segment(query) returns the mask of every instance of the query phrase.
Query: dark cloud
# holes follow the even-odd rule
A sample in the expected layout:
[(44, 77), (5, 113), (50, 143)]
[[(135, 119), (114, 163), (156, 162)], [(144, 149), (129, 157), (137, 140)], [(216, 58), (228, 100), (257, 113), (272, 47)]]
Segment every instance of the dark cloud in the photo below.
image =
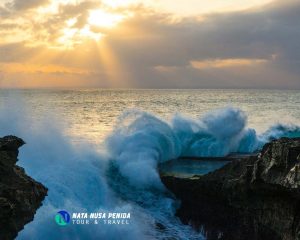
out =
[(10, 14), (9, 10), (6, 8), (0, 6), (0, 18), (9, 16)]
[(15, 10), (25, 10), (38, 7), (44, 5), (48, 4), (51, 1), (49, 0), (15, 0), (10, 4), (8, 5), (9, 7), (14, 9)]

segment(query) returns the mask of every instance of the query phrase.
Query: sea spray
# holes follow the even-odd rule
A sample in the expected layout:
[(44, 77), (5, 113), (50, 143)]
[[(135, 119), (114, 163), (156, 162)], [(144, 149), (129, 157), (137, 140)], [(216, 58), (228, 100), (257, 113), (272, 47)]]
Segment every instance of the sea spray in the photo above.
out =
[[(70, 212), (100, 212), (104, 211), (117, 212), (131, 212), (133, 207), (115, 197), (113, 191), (111, 191), (106, 183), (105, 172), (106, 158), (100, 154), (91, 146), (74, 146), (70, 140), (65, 137), (61, 128), (62, 125), (49, 114), (41, 121), (37, 122), (32, 118), (30, 106), (22, 105), (20, 101), (9, 101), (2, 105), (0, 123), (0, 134), (3, 135), (11, 133), (21, 137), (28, 143), (21, 149), (19, 157), (19, 164), (25, 168), (28, 173), (49, 188), (48, 196), (35, 216), (35, 220), (29, 224), (26, 225), (24, 230), (19, 233), (18, 239), (93, 239), (96, 237), (101, 237), (109, 239), (119, 239), (119, 236), (126, 236), (126, 239), (133, 239), (148, 238), (146, 234), (145, 226), (134, 221), (131, 225), (126, 226), (119, 226), (114, 229), (104, 226), (76, 226), (70, 225), (67, 229), (63, 229), (56, 225), (54, 218), (55, 214), (64, 208)], [(138, 212), (135, 216), (139, 216)]]
[[(11, 102), (7, 102), (1, 110), (1, 117), (1, 126), (6, 126), (0, 130), (1, 135), (11, 132), (26, 139), (27, 145), (21, 149), (19, 164), (24, 167), (30, 174), (49, 188), (49, 194), (35, 216), (34, 221), (26, 225), (24, 230), (19, 233), (18, 239), (93, 239), (97, 238), (116, 239), (138, 239), (163, 239), (167, 237), (177, 237), (181, 239), (202, 239), (201, 235), (193, 231), (191, 227), (182, 225), (178, 219), (174, 217), (176, 202), (159, 182), (159, 177), (155, 168), (156, 162), (152, 162), (153, 168), (147, 165), (143, 168), (146, 172), (155, 169), (155, 183), (150, 180), (148, 185), (145, 180), (144, 184), (151, 188), (152, 183), (157, 190), (146, 190), (132, 188), (133, 182), (128, 180), (131, 178), (122, 178), (118, 171), (112, 172), (110, 167), (116, 160), (109, 158), (114, 155), (108, 149), (107, 153), (100, 154), (93, 147), (79, 146), (74, 146), (71, 141), (64, 136), (61, 124), (56, 124), (49, 114), (39, 125), (32, 119), (30, 107), (20, 107), (21, 111)], [(63, 209), (71, 212), (130, 212), (132, 219), (131, 224), (121, 226), (97, 225), (70, 225), (65, 228), (59, 227), (54, 220), (55, 213)], [(173, 139), (169, 139), (166, 146), (161, 141), (162, 147), (159, 154), (166, 160), (169, 155), (164, 153), (164, 147), (173, 145)], [(166, 128), (168, 133), (172, 135), (171, 129), (161, 120), (162, 129)], [(119, 192), (112, 187), (112, 183), (116, 184), (124, 192)], [(156, 227), (158, 222), (166, 228), (163, 232)], [(136, 172), (141, 171), (133, 165), (131, 171)], [(159, 130), (154, 134), (149, 133), (153, 141)], [(152, 123), (156, 125), (158, 121), (154, 117)], [(130, 128), (133, 133), (135, 128)]]
[(180, 154), (184, 156), (191, 156), (206, 157), (211, 156), (215, 157), (220, 156), (225, 156), (233, 152), (252, 152), (260, 148), (255, 130), (247, 128), (247, 117), (245, 113), (239, 109), (230, 107), (225, 108), (212, 111), (196, 120), (192, 120), (184, 117), (178, 114), (174, 117), (172, 122), (173, 130), (180, 140), (183, 151)]
[(132, 185), (144, 187), (149, 186), (163, 188), (162, 184), (159, 177), (157, 169), (157, 164), (160, 162), (165, 161), (179, 157), (181, 152), (181, 146), (178, 139), (172, 130), (170, 125), (156, 117), (148, 113), (134, 110), (125, 112), (117, 122), (116, 128), (111, 135), (107, 138), (106, 143), (107, 149), (111, 156), (110, 156), (116, 163), (122, 175), (128, 179)]
[(257, 134), (256, 130), (247, 127), (247, 116), (245, 112), (240, 109), (231, 107), (227, 107), (220, 109), (214, 110), (195, 120), (190, 119), (178, 114), (173, 117), (172, 124), (172, 128), (175, 134), (180, 141), (182, 151), (180, 154), (181, 156), (202, 157), (222, 157), (232, 153), (252, 153), (260, 150), (265, 143), (277, 138), (286, 137), (300, 137), (300, 127), (291, 124), (287, 125), (278, 124), (271, 127), (265, 132), (261, 134)]

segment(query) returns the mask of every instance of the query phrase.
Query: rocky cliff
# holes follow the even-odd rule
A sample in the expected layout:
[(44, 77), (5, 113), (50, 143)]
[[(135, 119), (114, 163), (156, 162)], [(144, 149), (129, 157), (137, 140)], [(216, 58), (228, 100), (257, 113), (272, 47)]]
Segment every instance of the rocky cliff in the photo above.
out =
[(25, 224), (33, 220), (34, 215), (37, 209), (40, 207), (43, 200), (47, 194), (47, 188), (26, 175), (24, 169), (16, 165), (18, 153), (18, 148), (24, 144), (23, 140), (13, 136), (7, 136), (0, 139), (0, 239), (14, 239), (19, 231), (23, 228)]
[(184, 223), (192, 225), (201, 231), (207, 236), (208, 240), (218, 239), (227, 240), (300, 240), (300, 139), (291, 139), (283, 138), (266, 144), (258, 156), (251, 156), (245, 159), (235, 160), (218, 170), (203, 176), (195, 176), (192, 178), (180, 178), (172, 176), (161, 176), (163, 182), (175, 195), (181, 202), (181, 206), (176, 213)]

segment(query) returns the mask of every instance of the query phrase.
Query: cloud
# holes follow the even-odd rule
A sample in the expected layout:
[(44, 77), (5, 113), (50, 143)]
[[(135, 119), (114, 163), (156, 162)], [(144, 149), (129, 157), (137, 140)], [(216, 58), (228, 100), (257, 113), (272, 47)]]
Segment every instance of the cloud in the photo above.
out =
[(87, 1), (76, 4), (72, 4), (60, 5), (58, 16), (62, 19), (66, 20), (64, 19), (76, 18), (76, 22), (74, 26), (74, 27), (81, 28), (85, 25), (87, 24), (87, 19), (89, 16), (89, 11), (92, 9), (98, 8), (102, 5), (100, 1)]
[(10, 14), (9, 10), (7, 8), (3, 7), (0, 6), (0, 18), (9, 16)]
[[(80, 84), (88, 86), (108, 86), (109, 77), (116, 68), (120, 72), (117, 77), (119, 82), (128, 83), (130, 87), (197, 88), (296, 88), (300, 89), (300, 27), (300, 5), (299, 0), (293, 0), (281, 1), (277, 0), (265, 6), (241, 11), (212, 14), (199, 17), (187, 17), (180, 19), (176, 18), (171, 14), (156, 11), (139, 5), (119, 10), (131, 13), (131, 16), (114, 28), (108, 29), (93, 26), (90, 30), (95, 33), (102, 33), (106, 36), (97, 44), (92, 40), (86, 40), (77, 44), (74, 49), (58, 50), (48, 48), (55, 45), (68, 19), (75, 18), (74, 28), (80, 29), (86, 25), (89, 11), (103, 6), (98, 2), (87, 1), (76, 4), (60, 5), (58, 12), (51, 15), (47, 15), (41, 20), (23, 26), (30, 37), (16, 44), (0, 44), (1, 62), (17, 62), (21, 63), (38, 55), (46, 56), (38, 59), (46, 64), (60, 65), (69, 68), (84, 68), (92, 74), (82, 79)], [(3, 22), (0, 26), (0, 32), (15, 27)], [(37, 46), (41, 42), (48, 43), (43, 46)], [(106, 56), (102, 53), (106, 50)], [(108, 63), (113, 66), (107, 67)]]
[(51, 0), (14, 0), (11, 4), (7, 5), (11, 8), (18, 11), (19, 10), (25, 10), (34, 8), (45, 5), (51, 2), (49, 1)]
[[(170, 16), (166, 14), (154, 13), (146, 14), (142, 12), (122, 25), (123, 32), (119, 30), (108, 34), (107, 40), (118, 56), (121, 56), (122, 60), (126, 62), (128, 68), (136, 78), (135, 84), (156, 87), (239, 87), (300, 88), (299, 73), (300, 66), (299, 62), (300, 46), (300, 28), (298, 24), (300, 20), (300, 6), (299, 1), (289, 1), (284, 3), (277, 1), (260, 8), (246, 11), (207, 15), (200, 20), (193, 18), (188, 18), (172, 22)], [(190, 66), (193, 61), (198, 62), (198, 69)], [(200, 62), (202, 71), (198, 71)]]
[(267, 60), (263, 59), (241, 59), (235, 58), (237, 59), (216, 59), (212, 60), (196, 61), (192, 61), (190, 62), (192, 67), (198, 69), (221, 68), (241, 67), (243, 66), (254, 66), (260, 64), (264, 64), (268, 62)]
[(41, 64), (23, 63), (0, 63), (0, 72), (13, 73), (31, 73), (29, 74), (36, 73), (41, 73), (46, 74), (50, 73), (59, 74), (69, 74), (88, 75), (92, 73), (86, 70), (87, 69), (74, 68), (66, 67), (58, 65), (45, 65)]

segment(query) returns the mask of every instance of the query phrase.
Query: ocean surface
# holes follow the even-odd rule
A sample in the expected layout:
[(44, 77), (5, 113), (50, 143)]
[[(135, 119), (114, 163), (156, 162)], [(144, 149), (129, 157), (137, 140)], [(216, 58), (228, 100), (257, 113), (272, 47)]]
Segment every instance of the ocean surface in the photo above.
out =
[[(203, 234), (195, 231), (189, 226), (183, 225), (174, 215), (179, 202), (163, 187), (157, 169), (159, 163), (182, 156), (225, 156), (233, 152), (250, 153), (259, 150), (267, 141), (284, 136), (291, 137), (300, 137), (300, 91), (266, 90), (113, 90), (106, 89), (56, 90), (15, 90), (1, 89), (0, 94), (0, 136), (13, 134), (23, 138), (27, 144), (20, 151), (18, 164), (25, 168), (27, 173), (48, 187), (50, 191), (43, 205), (38, 211), (33, 222), (29, 223), (19, 235), (17, 239), (162, 239), (206, 239)], [(54, 220), (55, 213), (63, 209), (72, 212), (100, 212), (110, 211), (131, 213), (131, 221), (129, 225), (71, 225), (64, 228), (57, 225)]]

